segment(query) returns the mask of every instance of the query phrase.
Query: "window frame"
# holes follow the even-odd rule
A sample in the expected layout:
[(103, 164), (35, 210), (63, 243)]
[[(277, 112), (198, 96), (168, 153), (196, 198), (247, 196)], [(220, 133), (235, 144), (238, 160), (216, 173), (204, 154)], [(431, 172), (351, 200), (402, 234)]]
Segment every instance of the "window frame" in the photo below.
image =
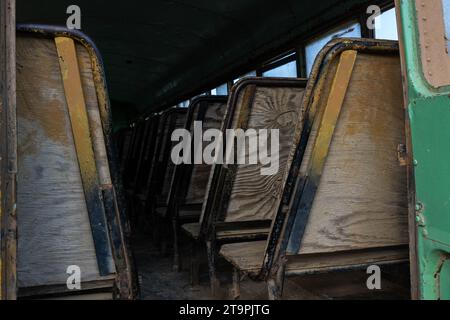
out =
[[(307, 72), (306, 55), (305, 51), (307, 44), (316, 38), (345, 26), (349, 26), (355, 23), (359, 23), (361, 32), (361, 37), (364, 38), (375, 39), (375, 29), (369, 29), (367, 26), (367, 19), (369, 15), (363, 10), (334, 23), (326, 28), (318, 30), (307, 37), (298, 40), (296, 45), (294, 45), (291, 49), (282, 51), (281, 53), (270, 59), (258, 65), (246, 68), (238, 74), (226, 82), (228, 87), (228, 95), (230, 92), (234, 84), (234, 80), (241, 78), (251, 72), (256, 71), (256, 77), (262, 77), (263, 73), (293, 61), (296, 61), (297, 69), (297, 78), (307, 78), (308, 76)], [(381, 14), (395, 7), (395, 2), (391, 0), (386, 0), (386, 1), (378, 5), (381, 10), (380, 14)], [(223, 82), (213, 86), (207, 91), (211, 94), (212, 90), (223, 84)], [(191, 99), (196, 96), (194, 94)]]
[(294, 61), (296, 62), (297, 72), (296, 76), (297, 78), (299, 73), (298, 70), (298, 60), (297, 53), (295, 49), (292, 49), (280, 55), (279, 55), (264, 63), (258, 68), (256, 70), (256, 74), (258, 77), (262, 77), (264, 73), (272, 70), (289, 63)]

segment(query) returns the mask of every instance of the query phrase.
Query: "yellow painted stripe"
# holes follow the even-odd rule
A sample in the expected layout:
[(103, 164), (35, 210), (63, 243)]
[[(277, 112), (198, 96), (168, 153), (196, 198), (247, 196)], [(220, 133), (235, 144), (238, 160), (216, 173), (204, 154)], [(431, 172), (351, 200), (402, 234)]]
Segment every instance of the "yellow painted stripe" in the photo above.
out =
[(314, 177), (321, 174), (328, 152), (329, 148), (336, 125), (345, 97), (346, 92), (350, 81), (357, 55), (357, 51), (351, 50), (342, 52), (340, 59), (328, 98), (327, 103), (322, 118), (309, 165), (309, 172)]
[(107, 225), (101, 195), (98, 172), (96, 164), (94, 151), (90, 131), (89, 122), (80, 74), (75, 44), (73, 39), (65, 37), (56, 37), (55, 42), (58, 54), (65, 94), (79, 166), (91, 227), (100, 275), (104, 276), (113, 272), (113, 267), (111, 264), (111, 252), (107, 230)]
[(60, 63), (61, 72), (70, 119), (72, 127), (73, 135), (81, 173), (84, 185), (92, 186), (97, 183), (97, 176), (94, 153), (90, 133), (89, 125), (84, 96), (77, 58), (75, 46), (73, 39), (65, 37), (56, 37), (55, 41)]

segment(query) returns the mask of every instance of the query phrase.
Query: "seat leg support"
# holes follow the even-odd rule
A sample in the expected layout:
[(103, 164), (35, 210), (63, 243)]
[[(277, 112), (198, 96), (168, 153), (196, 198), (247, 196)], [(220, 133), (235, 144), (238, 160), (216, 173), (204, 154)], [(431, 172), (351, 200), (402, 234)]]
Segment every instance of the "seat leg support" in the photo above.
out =
[(207, 252), (208, 262), (209, 274), (211, 290), (213, 297), (216, 297), (218, 293), (220, 286), (220, 282), (218, 278), (217, 279), (216, 268), (216, 256), (215, 243), (212, 241), (207, 240), (209, 241), (206, 241)]
[(178, 272), (180, 271), (180, 257), (179, 248), (178, 229), (178, 222), (176, 218), (172, 219), (173, 239), (173, 246), (174, 250), (173, 257), (173, 271)]
[(231, 293), (231, 297), (234, 301), (235, 300), (239, 299), (241, 293), (240, 292), (240, 273), (239, 269), (235, 268), (233, 268), (232, 287)]
[(269, 300), (280, 300), (282, 297), (285, 275), (285, 263), (283, 260), (279, 265), (275, 274), (271, 274), (268, 279), (267, 282), (268, 296)]
[(195, 286), (199, 285), (200, 282), (199, 277), (199, 270), (200, 260), (199, 262), (200, 256), (200, 249), (199, 245), (197, 241), (193, 242), (192, 241), (191, 247), (190, 268), (190, 272), (191, 286)]

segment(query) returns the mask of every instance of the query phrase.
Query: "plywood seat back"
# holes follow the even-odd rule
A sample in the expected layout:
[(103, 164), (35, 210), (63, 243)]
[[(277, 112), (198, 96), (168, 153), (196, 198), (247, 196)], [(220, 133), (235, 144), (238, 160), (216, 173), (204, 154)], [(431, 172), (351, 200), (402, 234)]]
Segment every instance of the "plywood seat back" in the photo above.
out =
[(131, 141), (131, 137), (132, 133), (130, 128), (124, 128), (114, 133), (114, 139), (116, 142), (118, 160), (120, 165), (119, 171), (122, 176), (122, 174), (126, 164), (126, 159)]
[(160, 119), (160, 114), (153, 114), (148, 120), (148, 131), (146, 140), (143, 144), (139, 167), (139, 170), (136, 175), (135, 195), (140, 195), (144, 192), (147, 180), (146, 179), (149, 174), (151, 166), (151, 161), (155, 152), (156, 146), (156, 136)]
[[(221, 130), (227, 104), (227, 96), (207, 96), (194, 99), (190, 104), (184, 128), (190, 132), (191, 138), (191, 164), (178, 164), (175, 168), (170, 188), (170, 193), (168, 199), (168, 204), (172, 211), (174, 205), (180, 207), (187, 206), (191, 208), (190, 212), (197, 212), (200, 216), (201, 207), (205, 196), (208, 180), (212, 165), (207, 164), (203, 161), (200, 163), (194, 163), (195, 137), (194, 126), (194, 122), (201, 123), (202, 134), (211, 129)], [(199, 149), (202, 150), (211, 142), (200, 140), (200, 144)]]
[(132, 128), (122, 130), (116, 134), (116, 141), (118, 146), (121, 163), (121, 170), (122, 180), (125, 187), (130, 198), (134, 197), (143, 198), (145, 193), (152, 163), (152, 161), (158, 141), (157, 135), (159, 126), (160, 114), (153, 114), (144, 120), (133, 124)]
[(279, 207), (263, 250), (263, 242), (246, 243), (242, 248), (255, 254), (239, 253), (240, 244), (229, 244), (222, 247), (221, 254), (238, 268), (256, 276), (268, 277), (284, 263), (283, 257), (287, 256), (286, 273), (297, 274), (324, 271), (359, 266), (369, 263), (400, 261), (407, 258), (406, 244), (408, 243), (407, 216), (406, 168), (401, 166), (398, 151), (405, 142), (401, 76), (397, 42), (360, 39), (337, 40), (329, 43), (317, 57), (303, 101), (306, 111), (303, 123), (297, 129), (302, 132), (298, 143), (295, 147), (293, 165), (291, 166), (282, 201)]
[(147, 130), (145, 123), (141, 122), (133, 125), (132, 130), (131, 141), (126, 160), (125, 169), (123, 173), (123, 184), (125, 189), (130, 193), (132, 193), (134, 186), (135, 181), (134, 180), (137, 173), (138, 165), (142, 143), (145, 139), (145, 137)]
[[(298, 254), (401, 245), (408, 243), (407, 224), (407, 199), (406, 168), (400, 165), (398, 157), (398, 145), (405, 145), (404, 117), (400, 63), (399, 56), (364, 53), (360, 52), (357, 57), (323, 170)], [(300, 175), (306, 175), (312, 147), (318, 135), (317, 127), (313, 127), (309, 140), (304, 160), (300, 169)], [(326, 104), (324, 98), (317, 109), (321, 112)], [(294, 229), (291, 237), (296, 237)]]
[[(263, 165), (259, 162), (255, 164), (226, 164), (215, 168), (210, 176), (209, 191), (203, 207), (201, 224), (203, 229), (214, 220), (214, 223), (247, 223), (264, 221), (269, 223), (273, 217), (281, 197), (284, 183), (292, 156), (290, 149), (295, 140), (294, 135), (295, 127), (302, 117), (301, 103), (306, 81), (299, 79), (263, 78), (248, 78), (235, 85), (232, 91), (223, 130), (228, 129), (258, 130), (263, 129), (276, 129), (279, 133), (279, 168), (273, 175), (261, 175), (261, 169)], [(270, 156), (270, 132), (268, 138), (264, 143), (269, 144), (268, 150)], [(208, 216), (208, 211), (214, 213)], [(213, 214), (214, 218), (210, 219)]]
[[(284, 202), (278, 211), (265, 252), (265, 268), (274, 262), (274, 255), (310, 255), (379, 249), (388, 248), (403, 248), (408, 242), (406, 169), (399, 160), (399, 152), (405, 144), (404, 117), (401, 73), (397, 42), (349, 39), (332, 41), (322, 51), (315, 63), (304, 102), (307, 107), (307, 115), (302, 127), (302, 141), (297, 147), (295, 165), (291, 168), (289, 180), (294, 182), (291, 188), (286, 188)], [(364, 263), (364, 253), (359, 258), (359, 263)]]
[(171, 160), (170, 155), (172, 148), (176, 143), (176, 142), (171, 141), (172, 132), (177, 129), (184, 128), (187, 112), (187, 108), (173, 108), (163, 113), (158, 130), (158, 141), (152, 161), (150, 172), (148, 179), (148, 184), (147, 193), (148, 197), (155, 198), (157, 206), (166, 206), (168, 198), (171, 183), (175, 167), (174, 163)]
[(121, 259), (128, 259), (123, 244), (114, 248), (110, 239), (124, 239), (120, 231), (110, 224), (112, 219), (116, 219), (115, 226), (125, 229), (118, 211), (120, 207), (115, 196), (116, 192), (115, 160), (110, 141), (111, 128), (108, 97), (106, 92), (101, 62), (93, 45), (79, 33), (62, 32), (59, 28), (32, 26), (20, 26), (17, 36), (17, 90), (18, 156), (17, 205), (18, 227), (18, 278), (19, 295), (46, 293), (59, 293), (67, 291), (68, 266), (77, 266), (82, 271), (81, 286), (86, 288), (111, 287), (117, 274), (126, 262), (122, 260), (116, 260), (115, 249), (121, 255)]
[(171, 140), (172, 133), (174, 130), (183, 128), (186, 120), (187, 110), (186, 108), (176, 108), (169, 111), (165, 124), (160, 132), (161, 135), (160, 140), (160, 150), (155, 154), (154, 163), (156, 171), (152, 173), (153, 187), (149, 191), (151, 192), (151, 196), (157, 196), (157, 205), (167, 206), (167, 203), (169, 195), (170, 186), (175, 168), (175, 165), (170, 157), (170, 153), (176, 142)]

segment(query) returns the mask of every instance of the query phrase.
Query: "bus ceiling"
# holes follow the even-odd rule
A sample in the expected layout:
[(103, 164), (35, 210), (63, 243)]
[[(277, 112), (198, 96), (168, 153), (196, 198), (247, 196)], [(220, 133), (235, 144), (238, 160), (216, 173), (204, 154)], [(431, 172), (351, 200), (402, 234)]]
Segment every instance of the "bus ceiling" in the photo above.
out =
[[(108, 87), (112, 103), (114, 121), (116, 128), (128, 124), (150, 112), (162, 110), (193, 96), (248, 72), (269, 58), (293, 48), (301, 41), (350, 19), (359, 19), (369, 5), (390, 6), (394, 1), (378, 0), (365, 0), (287, 1), (282, 4), (278, 1), (237, 0), (223, 1), (214, 0), (176, 1), (155, 0), (146, 2), (134, 0), (116, 2), (79, 0), (76, 4), (81, 8), (81, 30), (93, 39), (102, 55), (106, 71)], [(37, 5), (29, 5), (29, 1), (17, 1), (17, 22), (59, 25), (64, 26), (68, 17), (67, 8), (74, 3), (68, 0), (46, 0)]]

